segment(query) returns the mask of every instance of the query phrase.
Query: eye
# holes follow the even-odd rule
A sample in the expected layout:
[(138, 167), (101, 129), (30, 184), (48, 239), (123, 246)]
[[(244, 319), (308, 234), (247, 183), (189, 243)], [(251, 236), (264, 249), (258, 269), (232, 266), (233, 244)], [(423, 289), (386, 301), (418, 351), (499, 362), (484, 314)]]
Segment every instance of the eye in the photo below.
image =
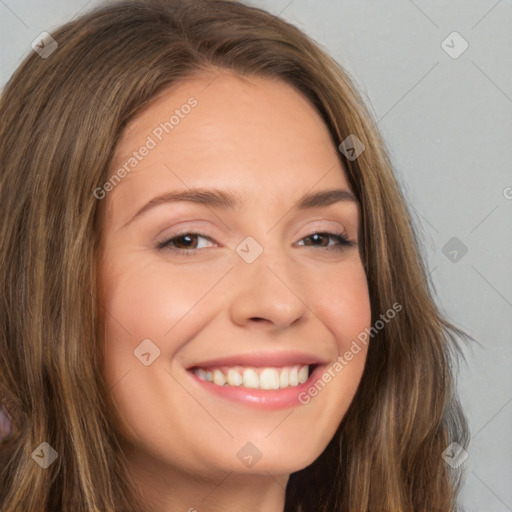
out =
[(205, 247), (197, 247), (197, 239), (202, 238), (207, 240), (211, 240), (211, 238), (200, 233), (190, 232), (177, 233), (173, 238), (170, 238), (158, 243), (158, 249), (162, 249), (166, 248), (175, 251), (179, 252), (188, 256), (203, 249)]
[[(315, 247), (314, 243), (318, 243), (322, 244), (317, 247), (327, 250), (331, 248), (335, 250), (342, 250), (346, 247), (352, 247), (356, 245), (355, 242), (350, 240), (346, 234), (342, 232), (338, 233), (324, 232), (317, 232), (302, 238), (310, 243), (304, 243), (305, 246), (311, 246)], [(333, 246), (329, 244), (329, 239), (335, 239), (338, 243)]]
[[(170, 250), (174, 252), (188, 256), (194, 255), (203, 251), (206, 247), (199, 247), (198, 239), (213, 241), (211, 238), (203, 234), (195, 232), (188, 232), (176, 233), (174, 236), (158, 243), (156, 248)], [(300, 245), (308, 247), (315, 247), (326, 250), (333, 250), (340, 251), (347, 247), (357, 246), (356, 242), (350, 240), (346, 234), (342, 232), (338, 233), (324, 232), (316, 232), (301, 239), (301, 241), (306, 241), (306, 243)], [(338, 243), (330, 244), (330, 240), (333, 240)]]

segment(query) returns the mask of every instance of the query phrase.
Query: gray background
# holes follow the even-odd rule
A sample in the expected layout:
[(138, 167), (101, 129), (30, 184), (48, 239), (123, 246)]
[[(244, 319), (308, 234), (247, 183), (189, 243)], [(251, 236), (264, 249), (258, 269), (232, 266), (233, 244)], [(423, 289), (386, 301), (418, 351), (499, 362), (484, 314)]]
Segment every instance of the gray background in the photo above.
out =
[[(472, 438), (466, 463), (466, 481), (461, 500), (464, 511), (512, 512), (512, 371), (511, 329), (512, 325), (512, 187), (512, 115), (512, 2), (508, 0), (473, 1), (347, 0), (247, 0), (249, 4), (263, 8), (292, 22), (313, 38), (348, 70), (363, 93), (387, 142), (397, 174), (414, 213), (441, 309), (457, 325), (483, 343), (466, 351), (467, 364), (462, 364), (459, 380), (459, 392), (470, 422)], [(27, 52), (31, 51), (30, 44), (43, 31), (50, 32), (62, 23), (99, 4), (98, 0), (0, 0), (1, 47), (0, 52), (0, 82), (2, 87)], [(451, 58), (440, 45), (453, 31), (458, 31), (470, 47), (457, 58)], [(456, 238), (457, 262), (452, 261), (443, 252), (443, 247), (452, 237)], [(461, 243), (468, 248), (461, 259)]]

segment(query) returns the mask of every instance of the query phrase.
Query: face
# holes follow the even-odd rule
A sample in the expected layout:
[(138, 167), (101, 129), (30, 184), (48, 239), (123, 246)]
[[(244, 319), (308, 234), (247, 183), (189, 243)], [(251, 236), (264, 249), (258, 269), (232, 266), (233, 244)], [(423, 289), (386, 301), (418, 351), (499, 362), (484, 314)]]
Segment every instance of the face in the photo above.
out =
[(340, 360), (371, 321), (368, 289), (358, 245), (360, 212), (327, 129), (317, 112), (302, 95), (283, 82), (261, 77), (241, 78), (226, 72), (218, 76), (197, 76), (161, 94), (133, 119), (117, 147), (113, 170), (121, 178), (104, 187), (108, 213), (104, 219), (100, 265), (103, 324), (104, 374), (127, 432), (126, 444), (132, 457), (151, 461), (179, 472), (204, 476), (220, 470), (247, 474), (290, 474), (314, 462), (332, 438), (356, 392), (367, 356), (364, 345), (350, 360)]

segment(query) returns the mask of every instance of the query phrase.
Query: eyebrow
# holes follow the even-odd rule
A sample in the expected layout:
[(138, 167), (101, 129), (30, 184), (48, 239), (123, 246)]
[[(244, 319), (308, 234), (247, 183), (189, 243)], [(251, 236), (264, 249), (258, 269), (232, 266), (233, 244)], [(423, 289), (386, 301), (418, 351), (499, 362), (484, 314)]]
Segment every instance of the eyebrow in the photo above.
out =
[[(150, 210), (162, 204), (178, 202), (190, 202), (204, 205), (208, 207), (220, 209), (240, 209), (243, 203), (240, 197), (232, 191), (226, 190), (196, 188), (192, 189), (191, 188), (181, 191), (173, 191), (165, 193), (152, 199), (138, 210), (135, 214), (125, 225), (131, 223), (135, 218), (139, 217)], [(351, 191), (344, 189), (330, 189), (306, 194), (299, 199), (292, 209), (296, 209), (303, 210), (329, 206), (338, 202), (351, 201), (357, 202), (357, 200)]]

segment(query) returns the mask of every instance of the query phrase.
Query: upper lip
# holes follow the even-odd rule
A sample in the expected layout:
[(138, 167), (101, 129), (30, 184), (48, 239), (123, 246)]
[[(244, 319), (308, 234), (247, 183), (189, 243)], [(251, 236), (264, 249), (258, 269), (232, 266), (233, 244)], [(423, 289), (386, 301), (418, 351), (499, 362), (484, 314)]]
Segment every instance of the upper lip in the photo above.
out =
[(250, 353), (234, 355), (216, 359), (210, 359), (196, 363), (188, 367), (188, 369), (227, 366), (273, 367), (297, 365), (315, 365), (324, 364), (328, 363), (325, 359), (315, 355), (302, 352), (260, 352), (258, 353)]

